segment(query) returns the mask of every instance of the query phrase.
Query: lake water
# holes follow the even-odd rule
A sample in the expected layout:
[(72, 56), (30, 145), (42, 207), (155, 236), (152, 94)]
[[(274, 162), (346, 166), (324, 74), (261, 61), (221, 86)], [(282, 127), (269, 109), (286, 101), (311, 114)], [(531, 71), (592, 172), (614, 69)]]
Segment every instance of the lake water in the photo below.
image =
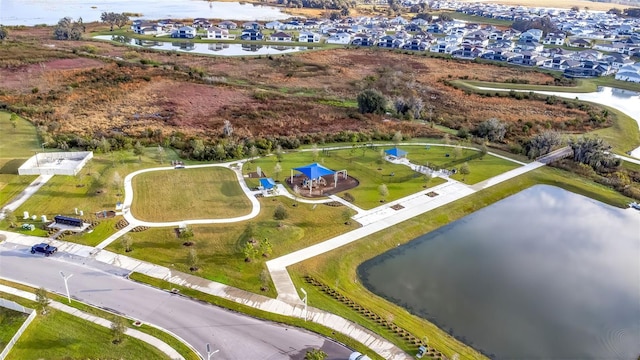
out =
[[(563, 92), (541, 91), (534, 91), (534, 93), (546, 95), (552, 95), (557, 97), (582, 100), (600, 104), (616, 109), (624, 113), (636, 121), (640, 128), (640, 93), (621, 89), (606, 87), (598, 87), (596, 92), (586, 93), (573, 93)], [(640, 147), (630, 151), (630, 156), (640, 159)], [(509, 89), (497, 89), (493, 88), (479, 87), (482, 90), (488, 90), (509, 91)], [(514, 90), (521, 92), (530, 92), (527, 90)]]
[(102, 12), (114, 12), (119, 13), (126, 12), (142, 14), (143, 18), (151, 19), (174, 18), (197, 18), (197, 17), (244, 21), (263, 20), (277, 20), (291, 17), (274, 7), (249, 4), (241, 4), (237, 2), (211, 2), (200, 0), (156, 0), (152, 1), (106, 0), (66, 0), (62, 1), (44, 0), (0, 0), (0, 24), (7, 25), (25, 25), (30, 26), (38, 24), (55, 25), (62, 17), (69, 16), (75, 19), (82, 17), (85, 22), (99, 21)]
[(622, 210), (555, 187), (539, 185), (523, 191), (368, 261), (357, 268), (360, 279), (372, 291), (435, 323), (477, 349), (501, 359), (637, 359), (640, 354), (640, 212), (632, 209)]
[(137, 47), (141, 47), (159, 50), (174, 51), (196, 54), (201, 54), (227, 56), (258, 55), (275, 55), (313, 49), (313, 47), (301, 46), (285, 46), (277, 45), (249, 44), (215, 43), (196, 43), (184, 40), (178, 40), (170, 42), (164, 41), (153, 41), (130, 38), (121, 36), (103, 35), (93, 37), (94, 39), (116, 41)]

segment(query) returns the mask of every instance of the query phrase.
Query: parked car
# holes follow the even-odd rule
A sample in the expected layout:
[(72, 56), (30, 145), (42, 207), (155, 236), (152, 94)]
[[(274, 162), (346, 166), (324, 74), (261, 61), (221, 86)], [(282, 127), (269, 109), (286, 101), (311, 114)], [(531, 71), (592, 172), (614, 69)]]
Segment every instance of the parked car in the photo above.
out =
[(54, 253), (58, 250), (57, 247), (44, 243), (41, 243), (33, 246), (32, 245), (31, 252), (33, 254), (37, 253), (36, 252), (45, 254), (45, 256), (48, 256)]

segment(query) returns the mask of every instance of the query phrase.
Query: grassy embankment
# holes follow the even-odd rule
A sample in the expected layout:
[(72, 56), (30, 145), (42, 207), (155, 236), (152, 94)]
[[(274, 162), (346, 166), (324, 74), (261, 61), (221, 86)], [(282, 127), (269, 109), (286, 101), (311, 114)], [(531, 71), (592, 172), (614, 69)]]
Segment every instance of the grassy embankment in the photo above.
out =
[(22, 325), (26, 319), (28, 315), (24, 313), (16, 311), (2, 307), (0, 307), (0, 350), (4, 349), (15, 334)]
[[(140, 326), (132, 326), (128, 319), (124, 322), (127, 327), (135, 329), (159, 339), (166, 343), (181, 354), (187, 360), (195, 360), (199, 359), (198, 355), (189, 347), (171, 335), (150, 325), (144, 324)], [(48, 296), (51, 300), (60, 302), (89, 314), (109, 320), (113, 318), (114, 314), (83, 303), (76, 300), (68, 303), (66, 297), (53, 293), (49, 292)], [(2, 279), (0, 279), (0, 284), (8, 286), (25, 291), (31, 292), (35, 292), (34, 288)], [(10, 299), (31, 308), (36, 308), (36, 304), (20, 297), (15, 297)], [(29, 302), (32, 305), (27, 305), (19, 301)], [(147, 346), (146, 342), (141, 344)], [(110, 339), (110, 335), (106, 336)], [(8, 297), (1, 296), (7, 299)]]
[(230, 218), (248, 214), (251, 210), (251, 203), (242, 190), (232, 170), (219, 167), (158, 171), (139, 174), (133, 178), (134, 200), (131, 211), (136, 218), (147, 221), (158, 222), (191, 219)]
[[(635, 84), (620, 81), (607, 77), (608, 78), (588, 79), (579, 79), (577, 87), (567, 87), (519, 84), (501, 83), (461, 80), (452, 81), (455, 85), (468, 91), (482, 93), (494, 93), (499, 91), (493, 90), (480, 90), (475, 87), (490, 87), (498, 89), (506, 89), (540, 91), (575, 92), (592, 92), (596, 90), (597, 86), (611, 86), (633, 91), (640, 91), (640, 84)], [(595, 104), (607, 109), (613, 116), (613, 126), (586, 133), (599, 136), (606, 140), (613, 148), (614, 152), (623, 154), (632, 149), (636, 148), (640, 143), (640, 130), (637, 122), (625, 114), (615, 109), (597, 104)], [(559, 101), (564, 100), (559, 97)]]
[(16, 196), (28, 186), (32, 181), (36, 179), (36, 176), (21, 176), (17, 175), (17, 170), (28, 158), (32, 156), (38, 151), (42, 151), (36, 135), (36, 130), (34, 126), (24, 119), (20, 118), (15, 122), (16, 126), (15, 129), (10, 121), (10, 113), (0, 111), (0, 133), (3, 134), (0, 144), (0, 208)]

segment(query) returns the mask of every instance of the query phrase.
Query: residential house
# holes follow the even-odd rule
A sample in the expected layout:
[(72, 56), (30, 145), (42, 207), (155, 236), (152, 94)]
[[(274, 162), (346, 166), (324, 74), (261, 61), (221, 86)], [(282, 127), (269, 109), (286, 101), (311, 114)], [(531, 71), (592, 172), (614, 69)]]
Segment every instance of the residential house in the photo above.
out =
[(613, 53), (605, 56), (603, 56), (603, 61), (606, 61), (613, 69), (618, 70), (623, 67), (627, 65), (635, 63), (626, 55), (617, 53)]
[(196, 37), (196, 30), (194, 27), (188, 26), (183, 26), (177, 29), (176, 29), (171, 32), (171, 37), (175, 38), (179, 38), (192, 39)]
[(211, 22), (207, 19), (203, 18), (195, 18), (192, 25), (193, 27), (198, 28), (205, 29), (211, 26)]
[(254, 29), (244, 29), (241, 34), (240, 39), (246, 41), (260, 41), (264, 39), (264, 35), (258, 30)]
[(406, 50), (421, 51), (426, 51), (429, 47), (429, 43), (420, 39), (416, 38), (414, 38), (410, 40), (403, 44), (402, 48)]
[(393, 48), (399, 48), (403, 45), (404, 41), (393, 36), (389, 35), (385, 35), (378, 39), (377, 44), (378, 47)]
[(561, 33), (549, 33), (547, 35), (542, 42), (545, 45), (564, 45), (566, 37), (565, 34)]
[(246, 22), (242, 24), (242, 28), (246, 30), (252, 29), (253, 30), (258, 30), (262, 29), (262, 25), (260, 23), (253, 21), (249, 22)]
[(454, 57), (468, 59), (474, 59), (481, 56), (485, 51), (483, 47), (469, 44), (463, 44), (461, 47), (451, 52), (451, 55)]
[(223, 21), (216, 25), (220, 28), (231, 30), (233, 30), (237, 28), (237, 24), (235, 22), (229, 21)]
[(538, 29), (530, 29), (520, 34), (519, 41), (524, 42), (540, 42), (542, 38), (543, 32), (542, 30)]
[(264, 25), (265, 28), (267, 29), (276, 30), (280, 30), (284, 29), (284, 24), (276, 20), (276, 21), (269, 22)]
[(627, 81), (638, 83), (640, 83), (640, 62), (637, 63), (626, 65), (620, 68), (618, 72), (616, 73), (615, 78), (616, 80)]
[(235, 39), (235, 35), (230, 33), (228, 29), (226, 29), (214, 26), (210, 26), (212, 27), (207, 28), (207, 32), (206, 39), (228, 40), (232, 40)]
[(580, 65), (576, 67), (571, 67), (564, 70), (564, 75), (567, 77), (596, 77), (603, 76), (607, 75), (611, 73), (611, 67), (606, 64), (595, 62), (589, 61), (585, 61)]
[(348, 45), (351, 41), (351, 35), (347, 33), (343, 32), (339, 32), (329, 36), (326, 41), (326, 43), (331, 44), (335, 44)]
[(376, 43), (375, 39), (370, 35), (369, 34), (359, 33), (360, 34), (356, 34), (351, 42), (352, 45), (361, 46), (374, 46)]
[(274, 42), (292, 42), (294, 37), (290, 34), (283, 32), (275, 32), (269, 37), (269, 41)]
[(316, 43), (320, 42), (321, 38), (321, 35), (317, 33), (313, 32), (305, 31), (301, 31), (299, 34), (298, 38), (298, 42)]
[(166, 32), (162, 26), (156, 23), (144, 20), (134, 20), (131, 27), (134, 33), (144, 35), (154, 35), (165, 34)]
[(568, 45), (572, 47), (586, 48), (590, 48), (592, 46), (591, 42), (585, 39), (579, 38), (574, 38), (576, 39), (571, 39), (568, 41)]

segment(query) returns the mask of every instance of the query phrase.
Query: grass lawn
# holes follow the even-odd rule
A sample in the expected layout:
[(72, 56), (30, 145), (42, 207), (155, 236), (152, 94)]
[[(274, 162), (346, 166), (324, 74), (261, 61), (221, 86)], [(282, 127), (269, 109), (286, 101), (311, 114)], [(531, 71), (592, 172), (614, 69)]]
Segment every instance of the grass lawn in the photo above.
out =
[[(158, 150), (155, 146), (147, 149), (141, 157), (135, 156), (131, 150), (117, 151), (105, 154), (96, 153), (93, 158), (80, 172), (77, 176), (68, 176), (56, 175), (45, 184), (21, 206), (14, 213), (20, 216), (24, 210), (32, 214), (45, 215), (50, 219), (57, 215), (77, 216), (73, 209), (77, 208), (84, 211), (83, 219), (92, 220), (96, 219), (95, 213), (104, 210), (114, 210), (116, 202), (123, 200), (123, 179), (129, 173), (144, 168), (155, 167), (163, 165), (157, 160)], [(108, 236), (116, 231), (115, 227), (106, 225), (96, 227), (93, 233), (73, 236), (65, 239), (89, 245), (99, 244), (98, 236)], [(164, 164), (173, 159), (178, 159), (177, 153), (167, 148), (164, 152)], [(0, 229), (7, 230), (8, 224), (3, 221), (0, 225)], [(117, 218), (104, 221), (111, 225), (121, 218)]]
[[(472, 158), (478, 155), (478, 151), (469, 149), (461, 149), (460, 153), (456, 159), (454, 148), (441, 146), (430, 146), (428, 149), (424, 147), (416, 147), (400, 146), (400, 148), (408, 152), (407, 158), (414, 164), (434, 166), (438, 168), (443, 168), (450, 169), (454, 168), (458, 169), (465, 161), (469, 164), (470, 174), (464, 176), (459, 173), (452, 175), (451, 178), (469, 184), (474, 184), (518, 167), (522, 165), (494, 156), (486, 155), (482, 158)], [(445, 156), (449, 153), (449, 157)]]
[[(133, 240), (133, 251), (126, 255), (188, 273), (187, 257), (190, 249), (195, 249), (200, 260), (199, 269), (194, 274), (205, 278), (264, 295), (275, 297), (276, 293), (273, 288), (264, 263), (268, 259), (260, 256), (251, 262), (245, 262), (244, 248), (250, 236), (248, 228), (250, 223), (253, 227), (253, 238), (260, 240), (266, 238), (273, 244), (271, 258), (277, 257), (333, 237), (357, 227), (355, 222), (345, 226), (343, 214), (348, 208), (299, 203), (294, 206), (294, 201), (286, 198), (261, 198), (261, 212), (257, 217), (247, 222), (209, 225), (196, 225), (192, 227), (194, 234), (192, 241), (196, 244), (189, 247), (182, 245), (183, 240), (177, 238), (174, 228), (152, 228), (142, 232), (130, 234)], [(278, 221), (273, 219), (275, 208), (279, 205), (284, 206), (289, 216), (286, 220)], [(124, 254), (124, 250), (120, 242), (114, 242), (106, 249)], [(265, 291), (261, 291), (261, 287), (269, 288)]]
[(17, 195), (29, 185), (32, 181), (36, 179), (36, 176), (21, 176), (17, 175), (17, 170), (29, 157), (33, 156), (36, 152), (41, 150), (36, 134), (36, 130), (34, 126), (24, 119), (20, 118), (16, 121), (16, 127), (14, 128), (10, 121), (10, 113), (0, 111), (0, 133), (3, 134), (0, 144), (0, 208)]
[(22, 325), (28, 316), (27, 314), (2, 307), (0, 307), (0, 350), (3, 350), (18, 330)]
[[(177, 351), (187, 360), (200, 360), (199, 356), (186, 345), (167, 333), (154, 327), (144, 324), (138, 327), (133, 327), (129, 321), (125, 322), (126, 327), (134, 328), (142, 332), (155, 337), (163, 341)], [(74, 300), (70, 305), (66, 303), (66, 297), (53, 293), (48, 292), (48, 296), (51, 300), (60, 302), (89, 314), (106, 319), (109, 319), (114, 315), (103, 310)], [(35, 288), (5, 280), (0, 279), (0, 284), (13, 287), (14, 288), (30, 292), (35, 292)], [(19, 297), (15, 297), (10, 300), (18, 302), (26, 306), (35, 307), (35, 303), (28, 304), (22, 303), (29, 301)]]
[[(382, 184), (386, 184), (389, 192), (386, 201), (392, 201), (404, 197), (424, 189), (425, 181), (424, 176), (403, 165), (395, 164), (385, 161), (380, 161), (380, 151), (391, 147), (380, 147), (370, 148), (364, 147), (349, 149), (331, 150), (326, 153), (322, 151), (318, 154), (318, 162), (333, 170), (340, 170), (347, 169), (349, 175), (360, 181), (357, 187), (346, 191), (354, 196), (356, 205), (365, 209), (370, 209), (380, 205), (381, 197), (377, 188)], [(314, 162), (312, 152), (291, 152), (283, 155), (281, 164), (282, 172), (278, 175), (273, 172), (278, 159), (274, 156), (258, 159), (253, 163), (245, 163), (244, 172), (255, 171), (256, 167), (260, 166), (263, 172), (279, 181), (285, 181), (286, 177), (290, 175), (290, 169)], [(431, 179), (427, 185), (434, 186), (445, 181), (441, 179)], [(249, 186), (257, 186), (257, 179), (248, 179)]]
[[(137, 339), (126, 336), (124, 341), (117, 345), (111, 344), (111, 334), (109, 329), (66, 313), (50, 309), (46, 315), (38, 315), (28, 327), (7, 356), (8, 360), (37, 359), (92, 359), (100, 358), (123, 359), (169, 359), (166, 355), (152, 346)], [(0, 297), (14, 301), (31, 308), (36, 308), (36, 303), (8, 294), (0, 293)]]
[(303, 286), (309, 294), (309, 304), (343, 316), (385, 336), (410, 353), (415, 352), (415, 348), (371, 321), (326, 295), (317, 288), (306, 283), (302, 277), (308, 274), (337, 290), (364, 307), (383, 316), (393, 317), (396, 324), (419, 338), (427, 336), (430, 344), (450, 357), (457, 352), (463, 360), (481, 357), (478, 353), (454, 339), (427, 321), (411, 314), (406, 310), (375, 295), (362, 286), (357, 277), (356, 269), (359, 264), (388, 250), (458, 219), (504, 198), (536, 184), (545, 184), (557, 186), (620, 207), (625, 207), (630, 199), (602, 186), (561, 170), (545, 167), (520, 176), (414, 218), (333, 251), (292, 266), (289, 269), (297, 288)]
[(203, 168), (157, 171), (139, 174), (133, 178), (134, 200), (132, 206), (132, 212), (138, 219), (157, 222), (182, 220), (187, 218), (192, 219), (228, 218), (249, 214), (251, 210), (251, 203), (242, 190), (233, 171), (229, 169), (217, 167)]

